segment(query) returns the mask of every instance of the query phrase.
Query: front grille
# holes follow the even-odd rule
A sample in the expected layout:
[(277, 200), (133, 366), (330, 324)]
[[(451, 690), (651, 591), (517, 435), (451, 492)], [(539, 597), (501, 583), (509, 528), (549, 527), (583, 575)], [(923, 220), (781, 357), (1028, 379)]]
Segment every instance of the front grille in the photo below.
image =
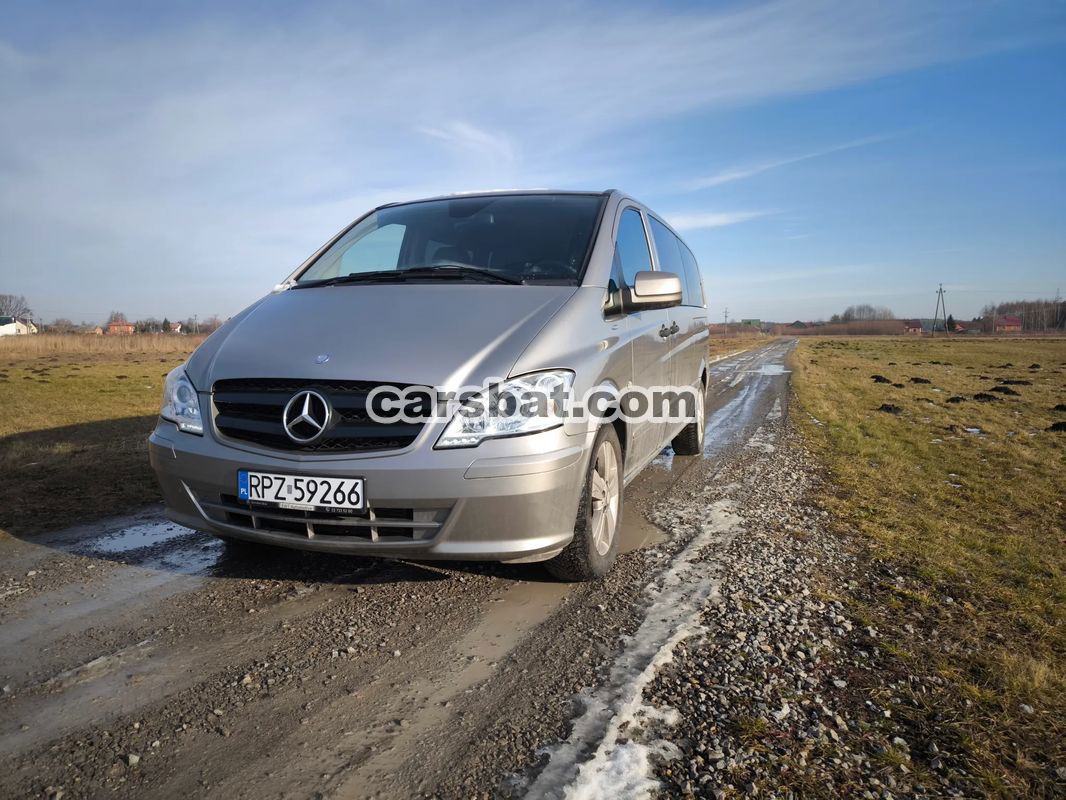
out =
[(256, 531), (290, 534), (296, 537), (332, 541), (364, 540), (370, 542), (400, 542), (423, 541), (434, 538), (447, 516), (448, 509), (379, 508), (373, 506), (363, 515), (347, 515), (270, 507), (253, 507), (239, 501), (235, 495), (223, 494), (209, 497), (196, 492), (196, 501), (210, 520)]
[[(366, 400), (369, 393), (381, 385), (401, 390), (409, 386), (404, 384), (382, 384), (364, 381), (279, 379), (227, 379), (215, 382), (213, 390), (216, 429), (223, 436), (281, 450), (327, 453), (361, 452), (400, 449), (412, 443), (421, 430), (422, 424), (376, 422), (366, 413)], [(296, 393), (308, 389), (316, 391), (328, 400), (334, 411), (334, 421), (330, 429), (311, 443), (294, 442), (286, 433), (283, 422), (284, 407)]]

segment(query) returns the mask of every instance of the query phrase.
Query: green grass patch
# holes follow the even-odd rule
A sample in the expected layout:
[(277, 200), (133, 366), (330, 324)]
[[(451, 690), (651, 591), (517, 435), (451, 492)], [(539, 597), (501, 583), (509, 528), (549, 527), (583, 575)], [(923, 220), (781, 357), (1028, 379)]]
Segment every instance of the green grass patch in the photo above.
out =
[[(885, 649), (910, 673), (939, 674), (947, 684), (941, 694), (915, 697), (915, 723), (953, 739), (973, 773), (983, 776), (989, 793), (1052, 793), (1063, 786), (1054, 769), (1066, 765), (1066, 470), (1066, 433), (1049, 430), (1066, 415), (1054, 407), (1066, 400), (1066, 340), (916, 339), (804, 339), (794, 355), (794, 386), (802, 412), (795, 416), (828, 468), (834, 488), (821, 499), (845, 532), (857, 534), (873, 556), (892, 561), (921, 584), (903, 589), (876, 580), (857, 601), (858, 615), (888, 632)], [(910, 622), (916, 634), (902, 630)]]

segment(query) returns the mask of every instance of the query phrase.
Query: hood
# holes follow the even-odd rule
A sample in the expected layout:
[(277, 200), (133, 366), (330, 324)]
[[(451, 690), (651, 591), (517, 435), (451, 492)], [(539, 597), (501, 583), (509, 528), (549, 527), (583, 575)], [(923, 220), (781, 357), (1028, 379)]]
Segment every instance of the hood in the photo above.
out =
[[(534, 336), (577, 290), (569, 286), (516, 286), (476, 284), (409, 283), (338, 286), (288, 290), (267, 296), (232, 319), (202, 344), (189, 360), (187, 373), (200, 391), (208, 391), (216, 380), (228, 378), (278, 378), (364, 380), (456, 387), (480, 382), (489, 377), (505, 377)], [(315, 363), (323, 355), (330, 356), (324, 363)]]

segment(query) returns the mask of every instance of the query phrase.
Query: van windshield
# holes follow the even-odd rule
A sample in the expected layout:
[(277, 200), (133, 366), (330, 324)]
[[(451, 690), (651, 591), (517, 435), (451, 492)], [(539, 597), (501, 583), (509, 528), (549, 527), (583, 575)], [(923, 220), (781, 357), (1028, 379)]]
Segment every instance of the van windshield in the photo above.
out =
[(577, 286), (585, 269), (590, 244), (604, 197), (592, 194), (531, 194), (458, 197), (399, 205), (380, 209), (359, 222), (321, 255), (296, 280), (297, 287), (356, 281), (390, 282), (414, 280), (472, 280), (505, 283), (552, 283)]

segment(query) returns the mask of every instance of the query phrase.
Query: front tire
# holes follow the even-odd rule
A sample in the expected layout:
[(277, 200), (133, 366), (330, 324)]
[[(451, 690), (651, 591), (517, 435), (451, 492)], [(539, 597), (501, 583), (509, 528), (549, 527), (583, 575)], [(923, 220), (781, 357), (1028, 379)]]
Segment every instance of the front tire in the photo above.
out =
[(597, 580), (607, 574), (616, 559), (618, 548), (618, 535), (621, 525), (623, 485), (623, 464), (618, 437), (613, 425), (605, 425), (599, 431), (594, 442), (582, 493), (579, 503), (573, 539), (564, 550), (545, 564), (548, 571), (558, 579), (573, 582)]
[(705, 398), (706, 390), (701, 381), (696, 394), (696, 412), (695, 419), (684, 427), (670, 442), (675, 454), (684, 456), (697, 455), (702, 452), (705, 426)]

